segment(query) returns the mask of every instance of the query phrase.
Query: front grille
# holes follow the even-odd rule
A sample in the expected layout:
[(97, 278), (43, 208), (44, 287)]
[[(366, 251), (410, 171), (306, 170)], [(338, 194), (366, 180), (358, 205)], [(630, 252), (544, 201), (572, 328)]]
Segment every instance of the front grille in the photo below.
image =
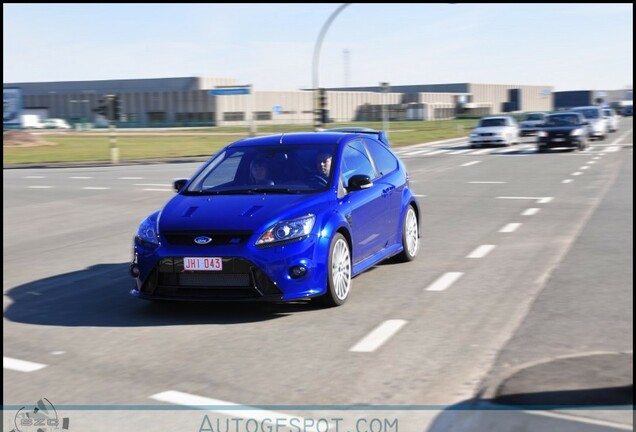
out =
[[(198, 231), (194, 232), (167, 232), (163, 234), (169, 244), (176, 245), (214, 246), (238, 244), (244, 243), (252, 235), (252, 231)], [(211, 242), (204, 245), (199, 245), (195, 243), (194, 239), (201, 236), (212, 238)]]
[(493, 133), (481, 133), (478, 135), (486, 137), (495, 136), (495, 134)]
[(552, 138), (564, 138), (569, 137), (569, 132), (568, 132), (552, 131), (554, 132), (549, 132), (549, 137)]
[(256, 299), (264, 297), (282, 296), (282, 293), (270, 278), (251, 262), (242, 258), (230, 257), (223, 257), (223, 271), (184, 271), (183, 257), (169, 257), (161, 260), (152, 273), (142, 288), (142, 293), (152, 296), (188, 299), (206, 299), (210, 300), (219, 299)]
[(212, 287), (247, 287), (251, 286), (251, 283), (249, 274), (219, 274), (211, 272), (185, 272), (183, 273), (178, 273), (178, 285), (181, 286)]

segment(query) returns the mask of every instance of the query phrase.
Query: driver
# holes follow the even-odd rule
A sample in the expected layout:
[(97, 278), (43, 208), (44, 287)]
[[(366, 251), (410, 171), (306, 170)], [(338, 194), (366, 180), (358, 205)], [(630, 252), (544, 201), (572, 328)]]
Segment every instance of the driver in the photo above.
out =
[(318, 154), (316, 162), (320, 175), (326, 179), (328, 179), (330, 172), (332, 159), (332, 155), (330, 153), (322, 152)]

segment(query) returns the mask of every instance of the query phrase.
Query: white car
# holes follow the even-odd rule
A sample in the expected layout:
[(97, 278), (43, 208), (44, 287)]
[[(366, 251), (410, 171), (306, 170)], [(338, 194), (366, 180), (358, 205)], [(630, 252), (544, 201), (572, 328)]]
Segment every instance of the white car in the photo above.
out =
[(520, 126), (520, 136), (532, 135), (536, 135), (540, 127), (544, 122), (547, 114), (543, 112), (531, 112), (526, 114), (525, 118), (521, 121)]
[(603, 111), (604, 116), (607, 118), (608, 127), (610, 132), (616, 132), (618, 129), (619, 118), (614, 109), (610, 108), (604, 108)]
[(603, 141), (606, 137), (609, 129), (608, 126), (608, 122), (603, 113), (603, 109), (599, 106), (585, 106), (581, 107), (576, 107), (569, 110), (570, 111), (581, 113), (585, 117), (589, 124), (590, 136)]
[(469, 145), (473, 148), (486, 144), (502, 144), (506, 146), (519, 143), (519, 136), (520, 134), (518, 125), (512, 116), (493, 116), (480, 119), (479, 123), (471, 132), (469, 138)]
[(44, 122), (44, 128), (61, 129), (71, 129), (71, 126), (65, 121), (67, 120), (56, 118), (49, 118), (51, 119), (46, 119)]

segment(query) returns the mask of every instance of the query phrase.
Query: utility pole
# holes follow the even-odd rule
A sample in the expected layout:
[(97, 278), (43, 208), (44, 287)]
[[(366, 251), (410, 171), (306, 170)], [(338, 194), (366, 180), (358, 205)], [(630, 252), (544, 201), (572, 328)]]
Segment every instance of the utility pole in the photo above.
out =
[(116, 106), (117, 102), (117, 95), (106, 95), (106, 99), (107, 117), (109, 121), (110, 149), (111, 163), (115, 164), (119, 163), (119, 150), (117, 144), (116, 130), (116, 126), (114, 122), (116, 119), (116, 114), (118, 110)]

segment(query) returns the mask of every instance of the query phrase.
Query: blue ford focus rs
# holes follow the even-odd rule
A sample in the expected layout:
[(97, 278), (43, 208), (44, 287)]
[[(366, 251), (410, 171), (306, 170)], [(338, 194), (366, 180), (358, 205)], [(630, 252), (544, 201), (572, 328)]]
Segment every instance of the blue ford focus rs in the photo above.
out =
[(404, 165), (390, 149), (385, 133), (380, 130), (340, 130), (286, 134), (243, 139), (228, 145), (200, 167), (190, 179), (175, 180), (174, 184), (177, 194), (161, 209), (151, 214), (140, 223), (135, 239), (131, 273), (136, 281), (131, 293), (137, 297), (154, 300), (269, 301), (288, 301), (314, 298), (332, 306), (342, 305), (350, 295), (353, 277), (383, 260), (392, 257), (402, 261), (411, 261), (416, 257), (419, 243), (419, 205), (409, 186), (409, 179)]

